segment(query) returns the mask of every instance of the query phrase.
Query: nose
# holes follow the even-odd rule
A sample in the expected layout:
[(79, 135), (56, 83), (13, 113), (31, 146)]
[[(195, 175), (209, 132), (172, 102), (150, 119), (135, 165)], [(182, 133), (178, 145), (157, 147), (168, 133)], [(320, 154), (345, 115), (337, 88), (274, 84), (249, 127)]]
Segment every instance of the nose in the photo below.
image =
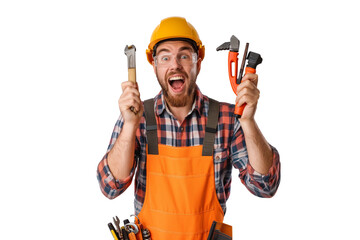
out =
[(173, 69), (181, 69), (182, 67), (182, 66), (179, 61), (180, 60), (176, 57), (173, 57), (170, 63), (170, 68)]

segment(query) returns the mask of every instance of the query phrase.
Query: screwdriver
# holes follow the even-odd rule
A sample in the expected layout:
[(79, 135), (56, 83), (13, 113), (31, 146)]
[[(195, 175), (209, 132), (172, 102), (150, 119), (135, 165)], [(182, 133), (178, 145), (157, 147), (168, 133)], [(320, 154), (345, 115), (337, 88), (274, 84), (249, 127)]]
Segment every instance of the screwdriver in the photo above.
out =
[(119, 237), (115, 230), (115, 229), (112, 223), (108, 223), (108, 226), (115, 240), (119, 240)]

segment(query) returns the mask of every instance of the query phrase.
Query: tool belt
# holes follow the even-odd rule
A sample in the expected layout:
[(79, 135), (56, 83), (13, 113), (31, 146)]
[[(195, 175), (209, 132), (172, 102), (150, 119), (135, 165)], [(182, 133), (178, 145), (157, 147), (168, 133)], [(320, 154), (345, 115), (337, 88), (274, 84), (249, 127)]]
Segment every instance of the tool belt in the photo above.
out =
[(120, 220), (117, 216), (113, 217), (113, 220), (116, 227), (116, 230), (111, 222), (108, 225), (108, 226), (115, 240), (150, 240), (151, 238), (150, 231), (142, 226), (142, 225), (136, 215), (130, 215), (135, 217), (138, 220), (134, 222), (130, 222), (127, 218), (123, 222), (123, 226), (121, 226)]
[[(108, 226), (112, 235), (115, 240), (151, 240), (151, 234), (149, 230), (142, 225), (136, 215), (130, 215), (135, 217), (138, 221), (131, 222), (127, 219), (123, 220), (124, 225), (122, 227), (118, 216), (113, 217), (113, 219), (116, 229), (112, 223), (108, 223)], [(232, 240), (232, 226), (224, 223), (213, 221), (207, 240)]]

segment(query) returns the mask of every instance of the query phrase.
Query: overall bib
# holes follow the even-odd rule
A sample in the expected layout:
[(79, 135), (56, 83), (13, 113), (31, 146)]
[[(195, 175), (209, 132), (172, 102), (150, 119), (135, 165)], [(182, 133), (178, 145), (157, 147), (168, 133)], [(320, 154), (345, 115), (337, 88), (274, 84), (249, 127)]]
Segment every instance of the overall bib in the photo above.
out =
[(151, 99), (144, 102), (145, 107), (147, 136), (148, 143), (147, 147), (146, 174), (146, 191), (144, 204), (138, 216), (143, 226), (149, 229), (153, 240), (206, 240), (213, 221), (222, 222), (224, 215), (216, 194), (214, 175), (213, 153), (213, 149), (219, 112), (219, 103), (210, 99), (209, 114), (206, 126), (203, 145), (186, 147), (176, 147), (158, 144), (157, 131), (157, 126), (154, 111), (154, 101)]

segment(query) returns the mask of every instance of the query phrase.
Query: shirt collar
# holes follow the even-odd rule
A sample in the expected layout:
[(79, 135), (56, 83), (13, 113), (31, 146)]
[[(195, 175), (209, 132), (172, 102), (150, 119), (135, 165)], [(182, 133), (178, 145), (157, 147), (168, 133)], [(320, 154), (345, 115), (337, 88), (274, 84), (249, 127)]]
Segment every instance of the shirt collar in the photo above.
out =
[[(196, 84), (195, 95), (195, 99), (191, 110), (189, 114), (195, 110), (199, 115), (200, 117), (203, 108), (204, 102), (204, 96), (201, 92), (197, 85)], [(156, 110), (156, 114), (159, 116), (160, 115), (166, 110), (170, 113), (171, 112), (167, 109), (163, 93), (162, 89), (154, 99), (155, 99)]]

